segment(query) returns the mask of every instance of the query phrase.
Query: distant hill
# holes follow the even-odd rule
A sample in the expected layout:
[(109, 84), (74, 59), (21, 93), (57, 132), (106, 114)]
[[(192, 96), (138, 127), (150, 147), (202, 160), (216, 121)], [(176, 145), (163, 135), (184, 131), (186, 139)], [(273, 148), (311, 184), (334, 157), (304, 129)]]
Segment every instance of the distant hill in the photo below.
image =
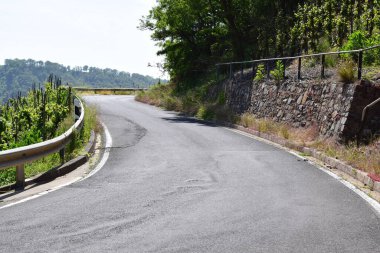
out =
[(108, 68), (104, 69), (86, 66), (80, 67), (74, 67), (66, 66), (48, 61), (37, 61), (30, 59), (26, 60), (16, 59), (12, 60), (9, 59), (5, 60), (5, 65), (0, 65), (0, 104), (9, 98), (16, 96), (18, 92), (26, 93), (32, 87), (33, 83), (39, 83), (43, 84), (51, 73), (61, 78), (63, 83), (68, 83), (73, 86), (90, 87), (98, 87), (111, 88), (120, 87), (124, 88), (143, 87), (148, 87), (159, 82), (166, 82), (166, 80), (161, 80), (152, 77), (134, 73), (133, 74)]

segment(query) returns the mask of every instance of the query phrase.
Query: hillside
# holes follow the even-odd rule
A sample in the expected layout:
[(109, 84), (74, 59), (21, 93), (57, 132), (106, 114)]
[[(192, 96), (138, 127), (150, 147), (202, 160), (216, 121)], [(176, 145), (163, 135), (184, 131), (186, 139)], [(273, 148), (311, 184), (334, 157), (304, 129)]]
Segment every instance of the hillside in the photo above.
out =
[(7, 59), (4, 65), (0, 65), (0, 103), (11, 97), (15, 97), (19, 91), (25, 94), (32, 87), (33, 83), (44, 83), (49, 75), (53, 73), (55, 75), (61, 77), (64, 83), (69, 83), (74, 86), (91, 87), (126, 87), (148, 87), (159, 82), (159, 79), (135, 73), (131, 74), (130, 73), (107, 68), (103, 69), (87, 66), (70, 68), (70, 66), (66, 66), (48, 61), (37, 61), (30, 59), (26, 60), (16, 59), (13, 60)]

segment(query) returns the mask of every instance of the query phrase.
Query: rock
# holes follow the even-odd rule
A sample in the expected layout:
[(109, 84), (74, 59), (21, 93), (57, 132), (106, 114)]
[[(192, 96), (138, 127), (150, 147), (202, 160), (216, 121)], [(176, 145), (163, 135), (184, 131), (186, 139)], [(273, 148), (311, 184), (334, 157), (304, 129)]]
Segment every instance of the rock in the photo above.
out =
[(302, 101), (302, 102), (300, 103), (305, 104), (308, 98), (308, 92), (305, 92), (303, 96)]
[(297, 104), (301, 104), (303, 96), (302, 95), (298, 97), (300, 98), (297, 99)]

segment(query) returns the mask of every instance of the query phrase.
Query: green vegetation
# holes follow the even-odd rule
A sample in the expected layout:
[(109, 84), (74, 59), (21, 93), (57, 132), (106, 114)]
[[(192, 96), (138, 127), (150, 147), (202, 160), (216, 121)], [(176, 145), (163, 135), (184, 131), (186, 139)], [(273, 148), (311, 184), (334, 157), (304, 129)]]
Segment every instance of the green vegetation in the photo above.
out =
[[(73, 113), (71, 110), (72, 99), (73, 95), (70, 87), (61, 85), (61, 80), (50, 75), (49, 82), (45, 84), (45, 89), (32, 89), (26, 97), (19, 96), (15, 99), (11, 99), (4, 105), (0, 107), (0, 115), (1, 123), (3, 127), (0, 132), (0, 151), (13, 148), (32, 144), (56, 137), (69, 129), (74, 123)], [(96, 116), (96, 109), (94, 108), (85, 106), (85, 115), (83, 127), (79, 132), (75, 132), (72, 141), (65, 147), (65, 162), (83, 153), (84, 146), (88, 141), (91, 134), (91, 129), (97, 131)], [(25, 176), (28, 178), (47, 171), (61, 164), (60, 156), (57, 152), (41, 159), (25, 165)], [(15, 168), (11, 168), (0, 171), (0, 185), (6, 185), (15, 182)]]
[(275, 69), (270, 72), (270, 73), (277, 82), (278, 83), (282, 80), (284, 79), (284, 63), (283, 65), (282, 61), (278, 61), (277, 60)]
[(19, 94), (17, 98), (8, 100), (8, 102), (0, 107), (0, 151), (37, 143), (55, 137), (60, 124), (69, 114), (71, 110), (72, 96), (71, 88), (66, 86), (61, 85), (61, 80), (56, 77), (54, 81), (52, 74), (45, 85), (45, 89), (38, 89), (34, 86), (32, 90), (24, 97)]
[[(380, 45), (380, 34), (374, 34), (370, 37), (367, 32), (358, 30), (350, 35), (347, 42), (343, 45), (342, 49), (345, 50), (352, 50), (371, 47), (371, 46)], [(365, 51), (363, 55), (363, 63), (366, 65), (380, 65), (380, 48), (379, 48), (369, 51)], [(344, 55), (345, 58), (354, 59), (352, 60), (358, 61), (358, 57), (357, 53), (352, 55)]]
[(209, 88), (215, 84), (213, 83), (208, 83), (208, 84), (186, 92), (179, 94), (176, 91), (174, 85), (158, 85), (154, 86), (147, 91), (141, 91), (137, 93), (136, 100), (153, 105), (161, 107), (168, 110), (180, 111), (203, 120), (224, 121), (233, 122), (236, 120), (234, 115), (230, 109), (225, 105), (226, 99), (224, 92), (220, 92), (212, 99), (207, 95)]
[[(356, 42), (352, 45), (359, 33), (364, 36), (363, 41), (359, 46), (367, 46), (379, 43), (380, 20), (380, 0), (329, 0), (325, 1), (315, 0), (268, 1), (246, 0), (213, 0), (207, 1), (195, 0), (159, 0), (157, 6), (152, 9), (147, 16), (142, 18), (140, 28), (151, 30), (153, 40), (157, 41), (161, 48), (158, 54), (165, 55), (166, 59), (165, 68), (169, 73), (177, 91), (181, 93), (198, 86), (203, 86), (202, 82), (215, 78), (209, 74), (214, 73), (215, 63), (247, 60), (283, 56), (291, 56), (306, 53), (354, 48), (358, 46)], [(373, 51), (364, 55), (365, 63), (377, 62), (379, 58)], [(328, 66), (335, 66), (334, 57), (327, 57), (326, 62)]]
[(46, 77), (53, 73), (59, 76), (64, 80), (74, 86), (81, 87), (106, 88), (133, 88), (138, 87), (142, 88), (147, 87), (161, 81), (166, 82), (163, 80), (155, 79), (151, 77), (133, 73), (133, 74), (112, 69), (102, 69), (94, 67), (82, 66), (84, 67), (75, 67), (65, 66), (47, 61), (46, 62), (30, 60), (18, 60), (20, 59), (10, 60), (5, 60), (5, 65), (0, 66), (0, 104), (4, 102), (8, 99), (17, 96), (20, 91), (24, 96), (30, 88), (30, 85), (34, 83), (45, 83)]
[(260, 81), (264, 79), (265, 77), (265, 68), (263, 64), (259, 64), (257, 68), (257, 69), (254, 80), (255, 81), (259, 82)]

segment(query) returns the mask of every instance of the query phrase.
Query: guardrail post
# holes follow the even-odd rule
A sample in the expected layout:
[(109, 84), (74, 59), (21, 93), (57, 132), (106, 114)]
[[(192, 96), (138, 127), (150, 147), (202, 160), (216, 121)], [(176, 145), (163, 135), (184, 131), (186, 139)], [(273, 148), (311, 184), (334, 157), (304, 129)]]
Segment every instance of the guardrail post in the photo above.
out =
[(252, 79), (254, 79), (256, 77), (255, 64), (256, 63), (252, 63)]
[(267, 66), (266, 64), (267, 72), (267, 79), (270, 79), (270, 63), (271, 62), (267, 61)]
[(23, 189), (25, 186), (25, 179), (24, 164), (21, 164), (16, 166), (16, 189)]
[(65, 160), (65, 148), (63, 148), (59, 151), (60, 159), (61, 164), (63, 164)]
[(359, 52), (358, 67), (358, 79), (361, 80), (362, 76), (362, 67), (363, 55), (363, 51), (361, 51)]
[(243, 71), (244, 67), (243, 63), (241, 63), (241, 77), (243, 75)]
[(301, 67), (302, 59), (300, 56), (298, 59), (298, 72), (297, 77), (299, 81), (301, 78)]
[(76, 98), (74, 98), (74, 117), (75, 123), (80, 117), (82, 108), (81, 110), (81, 108), (80, 101)]
[(283, 77), (285, 80), (286, 76), (286, 61), (285, 58), (282, 62), (283, 66)]
[(233, 69), (232, 64), (230, 64), (230, 73), (229, 77), (231, 80), (232, 77), (232, 73)]
[(220, 66), (216, 65), (216, 83), (219, 83), (219, 67)]
[(325, 76), (325, 72), (324, 74), (325, 70), (325, 55), (322, 55), (321, 58), (321, 78), (324, 78)]

